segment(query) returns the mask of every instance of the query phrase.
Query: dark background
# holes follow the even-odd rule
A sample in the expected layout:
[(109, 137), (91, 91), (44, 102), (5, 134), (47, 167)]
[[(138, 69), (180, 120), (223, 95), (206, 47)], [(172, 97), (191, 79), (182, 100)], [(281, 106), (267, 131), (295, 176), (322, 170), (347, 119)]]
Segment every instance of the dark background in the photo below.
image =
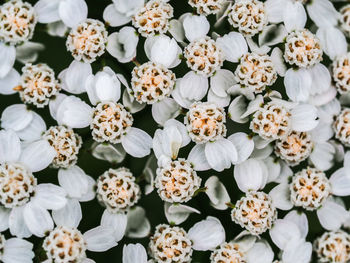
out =
[[(95, 159), (89, 152), (92, 141), (89, 129), (76, 130), (83, 138), (84, 143), (79, 155), (78, 165), (88, 174), (95, 179), (105, 171), (112, 167), (128, 167), (136, 177), (141, 177), (147, 158), (137, 159), (128, 155), (121, 164), (114, 165)], [(40, 53), (37, 63), (45, 63), (55, 70), (56, 76), (72, 62), (73, 58), (66, 49), (65, 38), (53, 37), (46, 34), (46, 25), (38, 24), (32, 41), (43, 43), (46, 49)], [(203, 192), (186, 204), (196, 208), (201, 211), (201, 215), (193, 214), (180, 226), (187, 230), (195, 223), (210, 215), (219, 218), (226, 230), (226, 242), (232, 239), (243, 230), (231, 220), (229, 209), (222, 211), (215, 210), (209, 204), (209, 199)], [(164, 213), (163, 203), (155, 191), (150, 196), (143, 195), (138, 205), (144, 207), (153, 230), (159, 223), (167, 223)], [(129, 239), (125, 237), (116, 247), (102, 253), (95, 253), (87, 252), (88, 257), (99, 263), (122, 262), (122, 249), (125, 243), (142, 243), (146, 248), (148, 244), (148, 238), (140, 239)], [(83, 218), (78, 229), (83, 233), (99, 224), (103, 209), (95, 199), (86, 203), (82, 203)], [(212, 175), (217, 175), (225, 185), (234, 204), (242, 195), (233, 179), (233, 167), (220, 173), (213, 171), (201, 172), (197, 173), (202, 177), (202, 185)], [(106, 53), (102, 57), (92, 64), (95, 73), (102, 68), (104, 64), (108, 65), (117, 73), (121, 73), (130, 81), (131, 71), (134, 66), (133, 63), (122, 64)], [(134, 115), (134, 126), (146, 130), (152, 137), (158, 126), (152, 118), (149, 105), (144, 110)], [(104, 9), (112, 0), (86, 0), (89, 8), (88, 17), (103, 21), (102, 16)], [(315, 212), (306, 212), (309, 220), (309, 231), (308, 240), (312, 242), (317, 237), (321, 235), (324, 231), (319, 223)], [(38, 183), (49, 182), (57, 184), (57, 169), (48, 168), (34, 175), (38, 178)], [(186, 12), (193, 11), (185, 0), (171, 0), (170, 4), (174, 7), (175, 18)], [(21, 103), (18, 94), (8, 96), (0, 95), (0, 113), (11, 104)], [(227, 121), (228, 135), (238, 131), (250, 132), (247, 124), (238, 124), (229, 119)], [(34, 262), (40, 262), (46, 259), (41, 247), (42, 240), (34, 237), (29, 240), (34, 243), (36, 254)], [(47, 127), (58, 124), (51, 118), (47, 107), (42, 110), (32, 108), (45, 119)], [(193, 263), (209, 262), (210, 252), (195, 252), (193, 256)], [(138, 47), (137, 60), (141, 63), (148, 62), (143, 50), (144, 40), (141, 36)], [(177, 77), (181, 77), (189, 70), (183, 61), (174, 71)], [(222, 35), (233, 30), (226, 21), (216, 32)], [(279, 79), (271, 88), (284, 93), (283, 78)], [(186, 157), (193, 144), (181, 150), (179, 157)], [(223, 67), (234, 71), (236, 67), (234, 63), (225, 62)], [(261, 236), (267, 239), (277, 254), (278, 250), (270, 240), (268, 232)], [(297, 171), (306, 166), (304, 162), (293, 170)], [(215, 21), (215, 16), (207, 17), (212, 25)], [(267, 193), (275, 184), (270, 184), (264, 189)], [(108, 28), (109, 33), (120, 30), (118, 28)], [(329, 65), (329, 59), (324, 55), (324, 64)], [(16, 63), (16, 68), (19, 72), (23, 65)], [(285, 212), (279, 211), (279, 218), (284, 216)], [(335, 169), (326, 172), (329, 177)], [(37, 0), (28, 0), (34, 5)], [(183, 121), (183, 116), (178, 116), (179, 121)], [(79, 96), (87, 101), (86, 95)], [(4, 233), (9, 238), (9, 232)], [(141, 186), (145, 185), (141, 181)]]

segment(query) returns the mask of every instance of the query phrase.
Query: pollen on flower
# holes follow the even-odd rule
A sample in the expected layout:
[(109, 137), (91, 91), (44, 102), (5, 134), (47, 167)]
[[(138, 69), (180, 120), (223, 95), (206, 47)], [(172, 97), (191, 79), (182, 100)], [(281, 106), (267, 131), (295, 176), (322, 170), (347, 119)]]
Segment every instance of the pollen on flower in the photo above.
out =
[(17, 163), (4, 163), (0, 165), (0, 203), (7, 208), (13, 208), (17, 206), (21, 206), (28, 202), (35, 192), (35, 188), (37, 184), (37, 180), (29, 170), (21, 164)]
[(151, 238), (149, 244), (150, 252), (155, 261), (159, 263), (190, 263), (192, 259), (192, 253), (193, 253), (191, 241), (188, 239), (186, 231), (182, 228), (176, 226), (172, 227), (168, 225), (163, 224), (157, 226), (154, 234)]
[(291, 117), (291, 113), (283, 106), (273, 102), (269, 102), (262, 107), (254, 113), (253, 118), (250, 124), (250, 129), (266, 140), (273, 139), (280, 139), (286, 136), (290, 129)]
[(345, 54), (339, 57), (334, 61), (332, 65), (333, 73), (333, 79), (339, 93), (342, 94), (350, 92), (350, 53)]
[(245, 196), (238, 200), (233, 210), (231, 215), (233, 221), (249, 231), (253, 235), (259, 235), (263, 233), (272, 227), (273, 222), (277, 219), (277, 212), (276, 208), (272, 205), (272, 199), (266, 193), (262, 192), (257, 192), (248, 192)]
[(95, 61), (98, 57), (104, 54), (106, 46), (108, 33), (103, 23), (98, 20), (92, 19), (86, 19), (86, 20), (77, 25), (76, 27), (71, 29), (66, 42), (67, 49), (72, 53), (72, 55), (76, 60), (83, 61), (86, 63), (91, 63)]
[(350, 258), (350, 235), (342, 230), (337, 230), (339, 231), (334, 231), (326, 232), (320, 237), (316, 240), (314, 245), (314, 249), (317, 254), (318, 258), (318, 262), (326, 263), (330, 262), (335, 263), (344, 263), (349, 262)]
[(148, 62), (140, 66), (135, 67), (132, 72), (132, 78), (131, 83), (134, 97), (138, 102), (143, 103), (152, 104), (162, 100), (170, 95), (175, 85), (175, 74), (170, 70), (159, 64)]
[(333, 127), (335, 133), (335, 137), (347, 146), (350, 146), (350, 109), (346, 108), (344, 108), (336, 118), (334, 122)]
[(268, 55), (261, 55), (254, 53), (247, 53), (241, 58), (240, 63), (237, 67), (235, 73), (235, 78), (239, 83), (245, 87), (252, 89), (256, 93), (260, 93), (264, 90), (266, 86), (271, 86), (276, 81), (277, 77), (277, 73), (275, 69), (274, 65)]
[(325, 173), (317, 169), (308, 167), (295, 174), (295, 175), (290, 186), (291, 194), (291, 199), (292, 203), (296, 206), (302, 207), (307, 210), (314, 210), (320, 207), (327, 199), (330, 194), (331, 188), (329, 181), (326, 176)]
[(347, 33), (347, 35), (350, 35), (350, 4), (348, 4), (346, 5), (340, 9), (340, 25), (343, 31)]
[(218, 248), (212, 252), (210, 257), (211, 263), (246, 263), (247, 261), (243, 252), (240, 248), (238, 243), (228, 242), (230, 243), (226, 242), (222, 244), (221, 244), (219, 248)]
[(201, 183), (201, 179), (193, 169), (190, 163), (184, 159), (179, 159), (168, 163), (163, 167), (157, 169), (157, 176), (155, 180), (155, 185), (158, 190), (158, 194), (164, 201), (172, 203), (174, 202), (179, 203), (186, 202), (190, 200), (195, 192), (195, 191), (199, 189)]
[(216, 70), (217, 70), (222, 66), (224, 58), (223, 57), (223, 53), (221, 49), (217, 46), (216, 42), (208, 37), (203, 38), (199, 39), (193, 41), (185, 48), (184, 53), (188, 67), (195, 72), (201, 75), (206, 76), (210, 76), (214, 74)]
[(135, 14), (132, 19), (133, 25), (137, 28), (139, 33), (144, 37), (153, 36), (156, 34), (163, 34), (167, 32), (169, 28), (169, 21), (173, 16), (173, 10), (172, 6), (168, 3), (162, 0), (152, 0), (147, 2), (144, 7)]
[(312, 151), (313, 147), (313, 143), (311, 139), (311, 135), (306, 132), (301, 132), (291, 131), (287, 137), (277, 140), (275, 146), (275, 154), (292, 166), (298, 165), (299, 163), (303, 161), (309, 157)]
[(24, 103), (33, 104), (39, 108), (42, 108), (48, 104), (51, 98), (52, 98), (59, 92), (60, 88), (54, 72), (48, 65), (44, 64), (40, 64), (34, 65), (30, 64), (26, 64), (22, 69), (22, 74), (21, 78), (20, 85), (14, 88), (14, 89), (18, 91), (21, 99)]
[(127, 111), (123, 105), (119, 103), (109, 102), (100, 103), (94, 108), (91, 125), (90, 126), (92, 133), (93, 138), (98, 142), (103, 142), (107, 141), (113, 143), (120, 143), (122, 138), (129, 130), (133, 123), (133, 118), (131, 114)]
[(292, 32), (287, 36), (285, 46), (285, 51), (284, 55), (285, 61), (292, 65), (295, 65), (301, 67), (309, 67), (314, 65), (322, 60), (323, 51), (322, 50), (319, 39), (307, 29), (303, 29), (301, 30), (297, 30)]
[(100, 203), (106, 207), (109, 212), (114, 213), (126, 211), (136, 204), (140, 198), (141, 194), (139, 185), (135, 182), (135, 178), (132, 174), (129, 169), (125, 168), (119, 168), (117, 169), (110, 169), (98, 178), (97, 183), (97, 197)]
[(78, 157), (78, 152), (81, 147), (82, 143), (82, 138), (71, 129), (63, 126), (52, 126), (44, 133), (43, 138), (47, 140), (50, 144), (56, 150), (57, 154), (53, 160), (52, 165), (55, 168), (67, 168), (72, 166), (76, 164)]
[(225, 2), (224, 0), (189, 0), (189, 5), (196, 9), (197, 13), (202, 15), (206, 15), (215, 14), (219, 12), (222, 8)]
[(87, 244), (84, 240), (83, 236), (79, 230), (72, 228), (62, 226), (58, 226), (53, 230), (50, 233), (43, 241), (43, 247), (50, 262), (61, 263), (82, 262), (86, 257)]
[(256, 0), (240, 0), (235, 2), (231, 8), (228, 14), (228, 20), (231, 25), (236, 28), (243, 34), (247, 36), (253, 36), (262, 31), (267, 23), (267, 16), (265, 11), (265, 7), (263, 2)]
[(27, 2), (23, 2), (20, 0), (12, 0), (7, 2), (0, 6), (0, 40), (12, 45), (18, 44), (29, 40), (32, 38), (36, 23), (37, 23), (37, 19), (35, 10), (31, 4)]
[(225, 124), (226, 120), (225, 112), (223, 108), (219, 107), (214, 103), (206, 102), (197, 102), (192, 104), (190, 108), (185, 117), (184, 122), (190, 137), (194, 142), (199, 143), (205, 143), (209, 141), (214, 141), (226, 135), (226, 128)]

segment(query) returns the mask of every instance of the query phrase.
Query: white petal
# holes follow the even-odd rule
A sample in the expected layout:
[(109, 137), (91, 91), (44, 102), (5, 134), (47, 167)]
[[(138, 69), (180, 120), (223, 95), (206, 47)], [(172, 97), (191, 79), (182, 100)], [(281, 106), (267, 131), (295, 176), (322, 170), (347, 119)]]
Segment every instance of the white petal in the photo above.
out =
[(122, 144), (126, 152), (131, 155), (135, 157), (140, 158), (150, 154), (152, 146), (152, 137), (142, 130), (140, 129), (131, 127), (128, 132), (122, 139)]
[(35, 196), (31, 199), (36, 204), (41, 207), (50, 210), (57, 210), (63, 208), (66, 204), (67, 203), (66, 194), (65, 190), (63, 188), (50, 183), (46, 183), (48, 184), (41, 184), (37, 185), (35, 192)]
[(301, 69), (295, 70), (291, 68), (291, 69), (287, 70), (284, 80), (284, 84), (286, 88), (286, 92), (288, 96), (292, 101), (299, 102), (304, 102), (308, 100), (310, 92), (310, 90), (312, 86), (312, 76), (307, 69)]
[(294, 242), (301, 239), (301, 234), (297, 225), (291, 221), (287, 220), (285, 220), (277, 219), (274, 224), (271, 230), (270, 231), (270, 235), (272, 240), (276, 246), (282, 250), (286, 248), (287, 244), (290, 242)]
[(323, 143), (316, 143), (310, 156), (310, 160), (314, 165), (317, 168), (324, 171), (330, 169), (333, 165), (333, 161), (336, 151), (333, 145), (327, 142)]
[(123, 104), (127, 110), (131, 113), (135, 113), (140, 111), (146, 107), (146, 104), (141, 104), (137, 101), (135, 99), (133, 96), (134, 95), (129, 94), (128, 90), (126, 88), (123, 93)]
[(259, 35), (259, 39), (258, 39), (260, 47), (261, 46), (265, 46), (263, 45), (272, 46), (283, 42), (288, 33), (285, 27), (286, 26), (280, 25), (273, 25), (265, 26), (263, 30)]
[(92, 149), (92, 155), (96, 158), (100, 160), (104, 160), (109, 162), (112, 163), (119, 163), (123, 161), (126, 155), (126, 153), (121, 144), (111, 145), (113, 144), (103, 143), (97, 143), (97, 142), (93, 144)]
[(283, 17), (285, 26), (288, 32), (290, 32), (293, 30), (299, 29), (303, 29), (305, 25), (307, 20), (307, 16), (303, 5), (301, 2), (293, 1), (286, 1), (284, 8), (284, 10)]
[(66, 125), (72, 128), (82, 128), (86, 127), (90, 125), (92, 111), (91, 107), (79, 98), (73, 96), (69, 96), (64, 99), (59, 106), (57, 110), (57, 119), (58, 123)]
[(86, 2), (83, 0), (61, 0), (60, 4), (59, 5), (59, 14), (61, 19), (67, 27), (74, 27), (87, 18), (88, 8)]
[(36, 12), (38, 17), (38, 22), (41, 23), (50, 23), (61, 20), (60, 19), (59, 13), (58, 11), (60, 0), (39, 0), (34, 6)]
[(237, 63), (242, 56), (248, 52), (248, 47), (246, 41), (243, 36), (243, 35), (237, 32), (229, 32), (231, 33), (225, 35), (221, 37), (216, 40), (218, 46), (221, 48), (225, 55), (225, 60), (235, 63)]
[(246, 123), (249, 119), (248, 117), (242, 118), (241, 119), (242, 115), (246, 112), (248, 106), (243, 95), (239, 95), (241, 96), (236, 97), (231, 103), (228, 110), (228, 114), (229, 118), (235, 122), (240, 123)]
[(273, 63), (278, 74), (283, 77), (285, 76), (287, 69), (286, 64), (285, 66), (282, 50), (277, 47), (273, 49), (270, 57)]
[(130, 238), (143, 238), (149, 235), (151, 228), (151, 227), (150, 223), (146, 216), (146, 212), (142, 207), (138, 206), (136, 206), (129, 211), (127, 215), (128, 216), (127, 235)]
[(9, 217), (11, 210), (1, 206), (0, 209), (0, 230), (1, 232), (6, 231), (9, 227)]
[(16, 60), (19, 61), (24, 64), (28, 63), (32, 63), (36, 61), (37, 60), (39, 51), (41, 51), (45, 49), (45, 47), (43, 44), (34, 42), (33, 42), (28, 41), (18, 46), (16, 46)]
[(23, 163), (33, 172), (41, 171), (42, 170), (49, 166), (56, 155), (57, 153), (53, 147), (45, 140), (38, 140), (40, 141), (36, 141), (29, 144), (23, 149), (20, 157), (20, 161)]
[(234, 168), (234, 177), (239, 189), (244, 192), (247, 192), (251, 190), (258, 190), (264, 188), (267, 180), (267, 168), (265, 164), (261, 161), (256, 159), (249, 159), (237, 165)]
[(108, 74), (108, 69), (111, 69), (105, 66), (104, 71), (102, 71), (98, 72), (95, 76), (94, 81), (94, 86), (95, 92), (99, 102), (104, 101), (111, 101), (115, 102), (119, 100), (121, 92), (121, 85), (119, 81), (114, 72), (112, 74)]
[(3, 78), (0, 78), (0, 94), (8, 95), (16, 93), (17, 92), (13, 89), (19, 84), (20, 80), (20, 76), (18, 72), (14, 69), (12, 69), (8, 72), (7, 76), (6, 74)]
[(62, 89), (63, 89), (68, 92), (74, 94), (80, 94), (84, 92), (85, 92), (85, 82), (88, 76), (92, 74), (92, 69), (90, 64), (84, 63), (79, 61), (73, 60), (73, 61), (66, 70), (60, 73), (59, 78), (61, 79), (62, 83)]
[(17, 135), (14, 131), (10, 130), (1, 130), (0, 133), (0, 163), (9, 162), (16, 162), (19, 158), (21, 151), (21, 146), (20, 141)]
[(330, 89), (331, 87), (331, 76), (329, 71), (328, 68), (321, 63), (318, 63), (310, 69), (311, 76), (312, 80), (312, 84), (310, 92), (312, 94), (318, 94), (323, 93)]
[(117, 11), (114, 4), (109, 4), (105, 9), (103, 13), (103, 18), (106, 23), (112, 27), (116, 27), (121, 26), (130, 22), (131, 20), (131, 16), (127, 16), (127, 15)]
[(205, 151), (205, 144), (198, 144), (194, 146), (190, 152), (188, 157), (188, 161), (193, 165), (195, 171), (202, 171), (209, 170), (211, 167), (208, 162), (206, 158)]
[(269, 195), (271, 198), (275, 207), (280, 209), (283, 210), (290, 210), (293, 206), (293, 205), (290, 200), (290, 192), (289, 185), (285, 183), (281, 183), (274, 187), (269, 193)]
[(350, 174), (349, 174), (347, 169), (343, 168), (341, 168), (332, 174), (329, 180), (331, 184), (332, 188), (332, 194), (339, 196), (346, 196), (350, 195)]
[(179, 88), (182, 96), (187, 99), (192, 100), (201, 100), (206, 94), (208, 90), (208, 80), (207, 78), (192, 71), (190, 71), (182, 78), (178, 88)]
[(20, 238), (27, 238), (31, 236), (32, 234), (31, 232), (24, 221), (24, 217), (23, 213), (24, 207), (22, 206), (20, 207), (16, 207), (11, 210), (9, 217), (9, 225), (10, 233), (14, 236), (16, 236)]
[(298, 131), (309, 131), (316, 127), (318, 123), (317, 116), (317, 110), (314, 106), (307, 104), (300, 104), (293, 108), (291, 113), (292, 115), (291, 120), (292, 118), (292, 126), (293, 130)]
[(248, 251), (247, 256), (247, 263), (270, 263), (273, 261), (274, 255), (273, 251), (270, 246), (265, 240), (261, 240), (261, 241), (256, 242), (252, 248)]
[(227, 95), (227, 90), (235, 84), (234, 74), (230, 71), (228, 70), (222, 69), (217, 71), (216, 71), (215, 75), (210, 78), (210, 86), (214, 93), (218, 96), (222, 97), (226, 97)]
[(125, 235), (127, 224), (127, 218), (126, 214), (122, 213), (117, 213), (113, 214), (107, 211), (109, 210), (105, 209), (101, 219), (101, 226), (108, 227), (113, 229), (113, 236), (116, 242), (120, 241), (123, 237)]
[(15, 104), (5, 108), (6, 109), (2, 112), (1, 119), (1, 124), (2, 128), (7, 129), (11, 129), (15, 131), (17, 131), (21, 130), (25, 128), (29, 125), (33, 118), (33, 112), (29, 110), (27, 110), (26, 105), (22, 104)]
[(47, 231), (49, 231), (53, 229), (54, 225), (51, 216), (47, 210), (31, 202), (28, 202), (24, 208), (23, 212), (24, 220), (30, 232), (39, 237), (44, 237)]
[(62, 226), (74, 228), (77, 228), (82, 218), (82, 213), (80, 204), (78, 200), (76, 199), (68, 199), (66, 205), (62, 208), (58, 210), (53, 210), (52, 215), (53, 219), (57, 226)]
[(227, 139), (231, 141), (235, 147), (237, 151), (237, 161), (233, 164), (238, 164), (248, 159), (254, 149), (254, 141), (245, 133), (241, 132), (237, 132), (229, 136)]
[(230, 202), (230, 197), (223, 183), (220, 182), (219, 178), (215, 176), (211, 176), (205, 183), (206, 191), (205, 193), (207, 194), (213, 207), (219, 210), (225, 210), (228, 208), (226, 204)]
[(209, 102), (212, 102), (216, 104), (218, 106), (223, 108), (228, 106), (230, 103), (230, 99), (231, 101), (230, 95), (227, 94), (225, 97), (221, 97), (216, 95), (210, 87), (207, 97), (207, 101)]
[(171, 19), (169, 23), (170, 25), (169, 30), (168, 30), (171, 35), (175, 38), (177, 42), (184, 43), (185, 38), (185, 34), (184, 29), (182, 24), (179, 20), (175, 19)]
[(73, 166), (67, 169), (60, 169), (58, 173), (58, 180), (60, 185), (67, 193), (69, 197), (74, 198), (79, 198), (83, 196), (88, 190), (89, 184), (87, 176), (83, 170), (79, 167), (77, 166)]
[(179, 54), (180, 48), (175, 40), (163, 35), (157, 37), (152, 46), (150, 56), (151, 61), (157, 63), (161, 64), (168, 68), (169, 68), (173, 67), (175, 62), (179, 59)]
[(218, 245), (222, 244), (225, 240), (225, 231), (221, 223), (217, 218), (213, 217), (207, 217), (206, 219), (199, 222), (194, 225), (188, 232), (188, 237), (193, 243), (192, 248), (199, 251), (214, 250)]
[(323, 27), (318, 29), (316, 35), (320, 40), (322, 48), (324, 51), (332, 60), (341, 55), (346, 54), (347, 50), (347, 42), (345, 37), (343, 33), (338, 29), (334, 27)]
[(31, 122), (28, 126), (21, 130), (17, 131), (17, 134), (21, 140), (28, 142), (39, 140), (44, 132), (46, 131), (46, 124), (42, 117), (38, 114), (34, 112), (33, 113), (33, 118)]
[(338, 204), (333, 201), (329, 200), (327, 200), (322, 206), (321, 208), (317, 210), (317, 215), (322, 226), (324, 228), (327, 230), (332, 231), (338, 230), (348, 217), (348, 213), (342, 205)]
[(51, 116), (54, 120), (57, 120), (57, 111), (59, 107), (65, 98), (67, 98), (67, 95), (60, 93), (54, 97), (56, 98), (50, 100), (49, 105), (49, 109)]
[(302, 242), (292, 243), (291, 244), (287, 246), (282, 255), (282, 259), (284, 263), (292, 263), (296, 262), (301, 263), (309, 263), (311, 259), (312, 253), (312, 246), (310, 242), (304, 242), (306, 241)]
[(164, 205), (164, 209), (165, 215), (169, 223), (169, 224), (173, 224), (178, 225), (186, 221), (188, 217), (189, 217), (191, 213), (195, 213), (200, 214), (200, 211), (191, 207), (185, 205), (179, 204), (172, 204), (165, 202)]
[(186, 17), (183, 22), (183, 25), (185, 33), (186, 38), (190, 41), (196, 40), (206, 36), (209, 31), (210, 27), (210, 25), (208, 21), (205, 16), (199, 15), (201, 16), (194, 15), (190, 15), (192, 16), (186, 16)]
[(108, 43), (106, 49), (108, 52), (120, 62), (123, 63), (130, 62), (136, 55), (136, 50), (139, 39), (138, 34), (137, 36), (136, 31), (133, 27), (125, 26), (118, 32), (113, 33), (108, 36)]
[(32, 259), (34, 258), (33, 245), (33, 244), (25, 240), (17, 238), (13, 238), (6, 240), (2, 257), (2, 261), (8, 263), (32, 263)]
[(339, 13), (337, 11), (329, 0), (315, 0), (311, 2), (309, 3), (311, 4), (306, 5), (307, 10), (310, 17), (313, 21), (318, 27), (323, 27), (336, 26), (340, 17)]
[(131, 244), (127, 245), (124, 245), (123, 250), (123, 263), (147, 263), (147, 256), (146, 249), (140, 244)]
[(58, 22), (54, 22), (47, 24), (47, 33), (51, 36), (64, 38), (68, 31), (68, 27), (61, 21), (56, 21)]
[(176, 102), (174, 99), (168, 98), (166, 98), (162, 100), (162, 101), (154, 103), (152, 106), (152, 114), (153, 118), (158, 124), (163, 125), (168, 120), (177, 117), (180, 111), (180, 107)]
[(285, 7), (286, 1), (276, 0), (267, 0), (265, 3), (265, 8), (269, 22), (274, 23), (278, 23), (283, 21), (283, 15)]
[(182, 96), (181, 91), (179, 87), (180, 87), (181, 81), (183, 79), (177, 79), (175, 88), (174, 89), (172, 93), (172, 96), (177, 103), (182, 107), (186, 109), (189, 109), (190, 107), (194, 102), (194, 100), (191, 100), (186, 98)]
[(117, 245), (113, 236), (113, 232), (111, 228), (106, 227), (102, 226), (98, 226), (98, 227), (92, 229), (84, 233), (83, 237), (87, 244), (87, 249), (94, 252), (101, 252), (106, 251), (113, 247)]
[(95, 192), (96, 180), (89, 176), (86, 176), (88, 180), (89, 183), (88, 190), (83, 196), (78, 199), (80, 203), (81, 202), (85, 202), (90, 201), (95, 198)]
[(298, 227), (302, 238), (306, 239), (308, 232), (308, 220), (305, 214), (305, 213), (299, 211), (293, 210), (292, 209), (284, 218), (284, 220), (288, 220), (296, 224)]
[(16, 57), (16, 50), (14, 46), (4, 44), (3, 42), (0, 42), (0, 57), (2, 58), (0, 64), (0, 78), (4, 78), (11, 70), (14, 64)]
[(237, 156), (237, 152), (233, 143), (229, 140), (223, 138), (214, 142), (210, 142), (206, 143), (205, 150), (205, 155), (207, 160), (209, 164), (214, 170), (218, 171), (222, 171), (231, 167), (231, 164), (236, 162), (238, 157)]

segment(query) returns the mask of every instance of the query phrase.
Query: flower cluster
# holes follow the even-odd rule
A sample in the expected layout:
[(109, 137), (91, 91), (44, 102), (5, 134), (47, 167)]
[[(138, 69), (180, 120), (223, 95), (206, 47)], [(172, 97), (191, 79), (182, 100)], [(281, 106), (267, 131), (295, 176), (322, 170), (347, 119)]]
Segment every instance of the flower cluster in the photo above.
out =
[[(350, 263), (350, 164), (350, 53), (348, 46), (350, 35), (350, 4), (343, 0), (105, 0), (6, 0), (0, 6), (0, 263), (84, 263), (107, 262), (140, 263), (309, 263), (313, 262)], [(116, 251), (118, 256), (111, 259), (108, 250)]]

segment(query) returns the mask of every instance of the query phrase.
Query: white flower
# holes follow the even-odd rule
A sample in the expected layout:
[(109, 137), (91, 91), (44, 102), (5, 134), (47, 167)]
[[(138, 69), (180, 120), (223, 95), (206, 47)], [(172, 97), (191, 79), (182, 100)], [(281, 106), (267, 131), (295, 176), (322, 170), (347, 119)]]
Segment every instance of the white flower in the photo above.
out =
[(1, 204), (7, 208), (0, 210), (6, 221), (3, 225), (3, 230), (9, 228), (11, 233), (19, 237), (28, 237), (33, 234), (40, 237), (44, 236), (45, 232), (53, 228), (53, 223), (51, 216), (47, 210), (56, 210), (65, 206), (67, 201), (65, 190), (52, 184), (38, 184), (32, 173), (45, 169), (52, 161), (56, 154), (54, 150), (47, 141), (41, 140), (25, 145), (21, 150), (21, 144), (16, 134), (10, 130), (6, 131), (2, 130), (0, 135), (1, 159), (1, 171), (2, 176), (0, 179), (1, 188), (7, 187), (10, 190), (1, 194)]
[(48, 258), (45, 262), (58, 261), (63, 257), (66, 260), (82, 262), (92, 262), (87, 259), (86, 251), (102, 252), (116, 246), (118, 241), (115, 237), (112, 227), (109, 227), (101, 225), (89, 230), (83, 234), (77, 229), (81, 220), (80, 205), (78, 210), (76, 206), (70, 206), (70, 210), (65, 210), (66, 214), (59, 216), (54, 216), (54, 220), (57, 226), (48, 233), (43, 242), (43, 248)]
[(158, 225), (154, 234), (151, 238), (150, 245), (151, 256), (158, 262), (164, 262), (169, 263), (173, 261), (184, 262), (188, 262), (192, 260), (192, 256), (193, 250), (203, 251), (216, 249), (215, 248), (225, 241), (225, 231), (219, 220), (213, 217), (206, 217), (208, 218), (197, 223), (187, 232), (183, 228), (166, 225)]
[(324, 173), (314, 168), (308, 168), (301, 171), (294, 176), (292, 183), (288, 186), (287, 182), (283, 182), (271, 190), (270, 194), (276, 207), (283, 210), (288, 210), (292, 208), (293, 204), (297, 206), (302, 206), (308, 210), (316, 210), (321, 225), (328, 230), (337, 230), (346, 220), (348, 216), (348, 213), (342, 205), (337, 202), (331, 195), (336, 196), (345, 196), (350, 194), (346, 185), (349, 185), (350, 179), (346, 173), (346, 169), (342, 168), (333, 173), (328, 180)]
[(100, 142), (107, 141), (114, 143), (121, 143), (126, 152), (136, 157), (142, 157), (148, 155), (151, 149), (152, 139), (147, 133), (139, 129), (131, 127), (133, 120), (132, 115), (127, 111), (123, 105), (117, 102), (120, 97), (120, 92), (121, 82), (124, 82), (124, 78), (120, 75), (113, 72), (109, 67), (105, 67), (103, 71), (99, 72), (95, 75), (90, 75), (86, 81), (86, 89), (92, 104), (97, 106), (93, 108), (78, 98), (70, 95), (52, 106), (51, 114), (55, 117), (59, 124), (63, 124), (73, 128), (82, 128), (90, 125), (94, 139)]

